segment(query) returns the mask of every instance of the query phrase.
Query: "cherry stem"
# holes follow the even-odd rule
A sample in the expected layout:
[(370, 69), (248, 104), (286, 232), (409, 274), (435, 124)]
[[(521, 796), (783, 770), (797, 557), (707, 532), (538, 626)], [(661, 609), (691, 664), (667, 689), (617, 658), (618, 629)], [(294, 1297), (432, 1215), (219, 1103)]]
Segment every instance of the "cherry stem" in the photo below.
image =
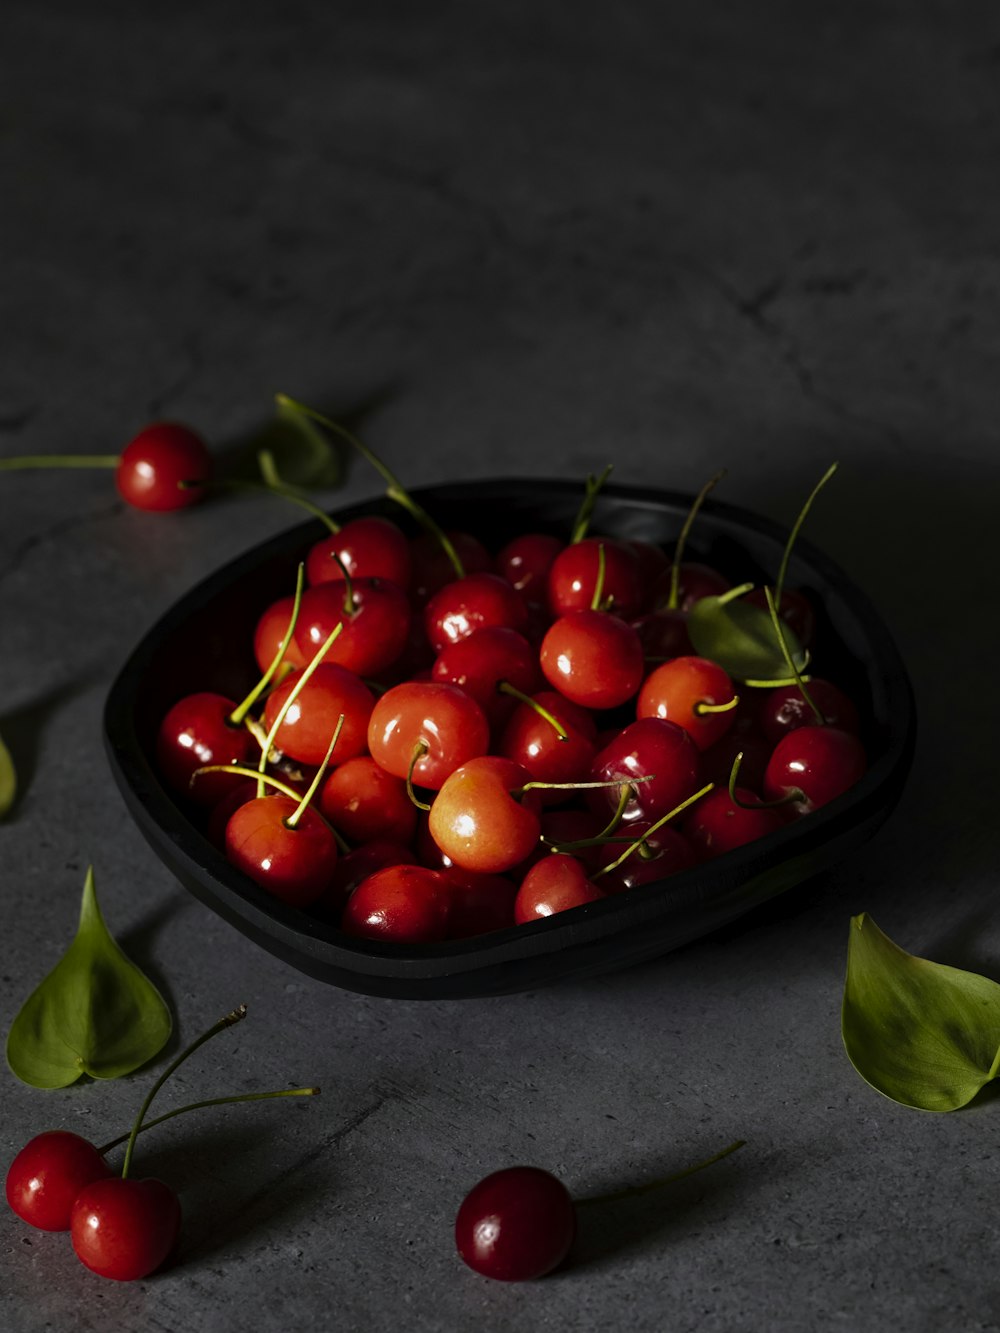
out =
[(622, 785), (616, 809), (607, 825), (598, 834), (591, 838), (578, 839), (567, 842), (549, 841), (542, 837), (541, 841), (554, 851), (569, 854), (587, 847), (604, 845), (615, 840), (612, 836), (620, 825), (626, 806), (634, 794), (630, 783)]
[[(218, 1097), (187, 1104), (149, 1120), (144, 1121), (139, 1131), (141, 1133), (187, 1112), (214, 1106), (287, 1097), (297, 1097), (319, 1095), (321, 1090), (316, 1087), (309, 1087)], [(130, 1131), (117, 1137), (97, 1150), (102, 1157), (119, 1145), (127, 1141), (130, 1136)]]
[(126, 1180), (130, 1168), (136, 1138), (141, 1129), (147, 1111), (154, 1098), (162, 1086), (183, 1062), (187, 1059), (203, 1044), (219, 1033), (233, 1026), (245, 1018), (247, 1010), (244, 1003), (217, 1022), (180, 1053), (153, 1085), (142, 1104), (129, 1135), (121, 1176)]
[(596, 871), (591, 878), (595, 880), (601, 876), (615, 869), (634, 853), (639, 852), (646, 846), (649, 838), (664, 825), (709, 793), (714, 787), (715, 783), (709, 783), (659, 819), (639, 838), (632, 842), (616, 860)]
[(312, 781), (293, 814), (285, 822), (288, 829), (295, 829), (302, 815), (310, 803), (320, 783), (324, 778), (345, 721), (345, 715), (343, 711), (339, 716), (332, 738), (324, 758)]
[(322, 522), (332, 534), (336, 535), (340, 530), (339, 525), (321, 508), (293, 489), (278, 481), (274, 483), (267, 481), (257, 482), (246, 480), (228, 478), (224, 479), (184, 480), (178, 483), (179, 488), (183, 490), (195, 489), (224, 491), (233, 490), (272, 494), (295, 504)]
[(37, 456), (21, 456), (0, 460), (0, 470), (15, 470), (45, 468), (88, 468), (93, 469), (117, 467), (120, 461), (119, 455), (39, 455)]
[(718, 605), (722, 606), (745, 595), (754, 588), (754, 584), (749, 582), (741, 584), (718, 595), (716, 599)]
[(729, 777), (728, 788), (729, 797), (733, 804), (742, 809), (754, 810), (778, 808), (804, 799), (804, 793), (798, 788), (793, 789), (781, 797), (770, 801), (756, 799), (752, 802), (747, 802), (739, 798), (736, 788), (738, 775), (745, 753), (741, 751), (735, 756)]
[[(240, 775), (271, 786), (297, 803), (300, 799), (300, 793), (288, 784), (270, 774), (261, 772), (243, 765), (235, 764), (223, 764), (219, 765), (208, 765), (195, 770), (190, 780), (191, 786), (199, 775), (211, 773), (224, 772)], [(258, 798), (264, 794), (258, 785)]]
[[(796, 677), (790, 676), (786, 678), (774, 679), (752, 679), (748, 678), (741, 680), (744, 686), (755, 689), (771, 689), (793, 685), (797, 683)], [(809, 675), (801, 673), (797, 679), (808, 682), (812, 679)], [(803, 659), (808, 661), (808, 650), (803, 650)]]
[(406, 778), (406, 788), (407, 794), (412, 804), (421, 811), (428, 812), (432, 806), (416, 796), (413, 783), (413, 773), (417, 763), (430, 749), (425, 739), (421, 738), (415, 743), (411, 757)]
[(699, 717), (707, 715), (724, 713), (735, 709), (739, 703), (739, 696), (735, 695), (728, 701), (717, 705), (704, 700), (697, 701), (693, 708), (694, 716)]
[(613, 468), (613, 464), (608, 464), (598, 477), (592, 474), (587, 477), (585, 483), (585, 495), (574, 521), (569, 540), (570, 545), (576, 544), (583, 539), (586, 535), (595, 505), (598, 496)]
[(802, 508), (796, 521), (792, 528), (785, 546), (777, 578), (775, 598), (776, 606), (780, 607), (782, 592), (792, 549), (803, 523), (819, 493), (832, 477), (838, 468), (836, 461), (829, 468), (813, 489)]
[(551, 725), (560, 741), (568, 741), (569, 737), (565, 728), (552, 713), (530, 696), (526, 694), (507, 681), (500, 681), (497, 685), (497, 692), (513, 698), (531, 707), (540, 717)]
[(776, 634), (786, 663), (803, 698), (814, 714), (819, 726), (826, 725), (826, 719), (808, 691), (788, 647), (784, 629), (778, 615), (777, 604), (770, 588), (765, 587), (764, 592), (772, 624)]
[(327, 652), (342, 631), (343, 623), (339, 621), (330, 634), (304, 669), (283, 703), (268, 732), (258, 767), (258, 797), (263, 795), (262, 780), (272, 745), (278, 730), (291, 706), (305, 685), (312, 676)]
[(427, 531), (436, 539), (452, 565), (457, 579), (465, 576), (465, 570), (461, 560), (447, 535), (427, 512), (409, 493), (395, 475), (382, 460), (349, 430), (325, 415), (279, 392), (275, 398), (279, 406), (295, 411), (318, 423), (342, 439), (363, 456), (387, 482), (387, 496), (406, 510)]
[(627, 787), (633, 784), (649, 782), (655, 779), (656, 775), (651, 774), (645, 776), (623, 779), (600, 781), (587, 781), (556, 783), (537, 780), (531, 780), (518, 788), (511, 789), (510, 794), (516, 797), (532, 789), (563, 790), (597, 789), (612, 787)]
[(229, 716), (228, 721), (232, 726), (241, 726), (247, 714), (270, 683), (284, 658), (285, 654), (292, 639), (300, 610), (304, 578), (304, 563), (298, 565), (293, 606), (288, 625), (274, 657), (266, 671), (254, 688)]
[(712, 1165), (746, 1145), (746, 1140), (737, 1140), (716, 1154), (694, 1165), (666, 1177), (657, 1179), (644, 1184), (627, 1187), (619, 1191), (597, 1196), (574, 1200), (575, 1207), (581, 1207), (612, 1203), (641, 1196), (694, 1174)]
[(709, 493), (727, 473), (723, 468), (713, 476), (702, 488), (694, 500), (685, 521), (677, 541), (671, 567), (670, 588), (666, 610), (678, 610), (679, 596), (680, 568), (685, 545), (696, 517)]
[(602, 607), (603, 592), (606, 575), (606, 558), (604, 542), (598, 544), (598, 569), (590, 609), (594, 611), (600, 611)]
[(298, 504), (322, 520), (334, 535), (340, 532), (341, 526), (326, 513), (306, 499), (298, 488), (285, 482), (280, 476), (273, 452), (269, 449), (260, 449), (257, 454), (257, 460), (261, 475), (266, 488)]

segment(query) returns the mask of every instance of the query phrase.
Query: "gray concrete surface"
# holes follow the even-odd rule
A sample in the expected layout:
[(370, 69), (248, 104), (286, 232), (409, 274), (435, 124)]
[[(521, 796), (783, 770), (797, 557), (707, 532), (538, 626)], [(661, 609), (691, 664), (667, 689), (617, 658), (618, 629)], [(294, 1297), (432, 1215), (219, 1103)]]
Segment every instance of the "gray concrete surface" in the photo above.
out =
[[(373, 1000), (323, 986), (274, 961), (189, 897), (158, 863), (125, 813), (100, 749), (101, 706), (113, 674), (142, 630), (207, 571), (294, 520), (264, 498), (245, 497), (162, 518), (126, 509), (104, 474), (21, 474), (0, 486), (0, 726), (21, 765), (24, 792), (1, 832), (0, 1012), (3, 1028), (69, 941), (86, 864), (93, 862), (108, 924), (169, 995), (185, 1039), (241, 1000), (251, 1007), (247, 1024), (178, 1074), (176, 1099), (308, 1081), (325, 1090), (313, 1104), (234, 1109), (165, 1128), (144, 1161), (181, 1190), (186, 1219), (178, 1262), (149, 1281), (117, 1286), (87, 1274), (62, 1237), (30, 1233), (9, 1213), (0, 1220), (0, 1322), (6, 1330), (480, 1329), (969, 1331), (999, 1328), (996, 1104), (941, 1117), (898, 1108), (860, 1082), (840, 1048), (839, 1007), (849, 915), (866, 909), (907, 949), (1000, 977), (996, 876), (996, 506), (1000, 473), (1000, 13), (989, 3), (673, 4), (175, 3), (156, 15), (133, 6), (8, 0), (0, 49), (0, 451), (115, 451), (153, 414), (200, 424), (220, 453), (266, 417), (274, 388), (354, 413), (368, 440), (414, 484), (457, 476), (583, 474), (613, 459), (619, 481), (692, 489), (726, 465), (725, 497), (786, 521), (829, 460), (843, 467), (809, 532), (868, 589), (898, 639), (916, 686), (923, 730), (911, 782), (899, 810), (870, 846), (778, 911), (631, 972), (511, 997), (453, 1004)], [(451, 1226), (462, 1193), (485, 1172), (521, 1160), (550, 1168), (582, 1195), (681, 1168), (742, 1136), (739, 1155), (661, 1195), (589, 1218), (572, 1264), (543, 1282), (510, 1287), (473, 1276), (454, 1255)], [(3, 1075), (0, 1145), (6, 1160), (34, 1132), (60, 1124), (102, 1140), (128, 1125), (148, 1076), (42, 1094)], [(329, 504), (376, 493), (378, 481), (359, 463)]]

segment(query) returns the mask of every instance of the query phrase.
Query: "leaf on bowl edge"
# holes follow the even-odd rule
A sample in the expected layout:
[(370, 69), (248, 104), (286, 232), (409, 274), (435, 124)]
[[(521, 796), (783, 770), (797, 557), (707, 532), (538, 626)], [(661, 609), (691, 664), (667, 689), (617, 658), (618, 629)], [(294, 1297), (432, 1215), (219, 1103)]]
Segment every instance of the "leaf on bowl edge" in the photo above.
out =
[[(742, 600), (731, 593), (720, 596), (707, 596), (696, 601), (688, 615), (687, 630), (696, 653), (717, 662), (735, 680), (779, 681), (788, 678), (789, 668), (768, 611)], [(788, 651), (798, 671), (805, 671), (807, 656), (796, 635), (787, 625), (782, 625), (782, 631)]]
[(891, 941), (864, 912), (851, 920), (842, 1013), (842, 1036), (847, 1055), (863, 1079), (888, 1098), (911, 1107), (942, 1113), (966, 1105), (1000, 1070), (1000, 985), (985, 977), (911, 955)]
[(126, 956), (105, 926), (97, 901), (93, 872), (89, 867), (85, 881), (77, 933), (62, 959), (28, 998), (14, 1020), (7, 1038), (6, 1058), (14, 1075), (34, 1087), (57, 1088), (68, 1086), (85, 1074), (97, 1079), (117, 1078), (145, 1064), (163, 1048), (172, 1030), (172, 1015), (160, 992)]

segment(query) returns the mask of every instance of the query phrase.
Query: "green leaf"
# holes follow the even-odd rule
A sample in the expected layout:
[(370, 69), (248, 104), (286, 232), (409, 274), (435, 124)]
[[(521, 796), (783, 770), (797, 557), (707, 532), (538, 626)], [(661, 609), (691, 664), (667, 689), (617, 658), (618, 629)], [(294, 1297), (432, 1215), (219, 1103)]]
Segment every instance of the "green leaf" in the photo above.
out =
[(889, 939), (864, 912), (851, 920), (841, 1030), (846, 1051), (857, 1072), (876, 1090), (902, 1104), (930, 1111), (951, 1111), (967, 1104), (1000, 1071), (1000, 985), (986, 978), (908, 954)]
[(4, 817), (10, 810), (16, 797), (17, 783), (15, 768), (9, 750), (0, 737), (0, 818)]
[[(688, 633), (697, 654), (715, 661), (735, 680), (776, 681), (788, 678), (789, 669), (768, 612), (733, 596), (732, 591), (719, 597), (711, 596), (698, 599), (689, 613), (687, 624)], [(786, 625), (782, 625), (784, 640), (797, 670), (803, 671), (807, 663), (807, 656), (795, 633)]]
[(145, 1064), (165, 1046), (172, 1029), (171, 1012), (155, 987), (126, 956), (106, 928), (97, 901), (92, 867), (86, 877), (77, 932), (64, 957), (24, 1003), (8, 1034), (6, 1055), (11, 1071), (24, 1082), (36, 1087), (55, 1088), (68, 1086), (85, 1074), (98, 1079), (118, 1078)]
[(252, 448), (259, 461), (262, 454), (266, 456), (264, 480), (272, 485), (276, 479), (283, 486), (305, 490), (333, 488), (339, 485), (344, 474), (341, 445), (311, 420), (291, 407), (279, 401), (273, 419), (253, 440)]

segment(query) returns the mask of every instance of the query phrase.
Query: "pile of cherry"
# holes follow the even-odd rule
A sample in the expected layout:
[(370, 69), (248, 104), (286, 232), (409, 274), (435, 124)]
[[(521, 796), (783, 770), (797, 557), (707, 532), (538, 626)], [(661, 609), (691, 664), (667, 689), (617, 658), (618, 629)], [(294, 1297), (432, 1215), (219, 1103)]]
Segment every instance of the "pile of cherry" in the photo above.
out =
[[(866, 770), (856, 706), (837, 685), (814, 674), (765, 689), (733, 681), (720, 665), (693, 652), (686, 619), (699, 598), (723, 595), (730, 581), (705, 564), (679, 562), (653, 544), (588, 534), (567, 542), (547, 533), (521, 533), (493, 555), (470, 533), (423, 532), (413, 539), (386, 516), (355, 517), (312, 547), (304, 563), (306, 586), (263, 609), (253, 635), (255, 659), (269, 682), (251, 708), (208, 690), (179, 699), (162, 720), (156, 747), (164, 782), (201, 812), (204, 827), (235, 865), (280, 900), (337, 921), (347, 934), (410, 944), (462, 938), (535, 919), (672, 875), (777, 830), (849, 789)], [(780, 592), (780, 616), (807, 648), (814, 633), (815, 609), (793, 588)]]

